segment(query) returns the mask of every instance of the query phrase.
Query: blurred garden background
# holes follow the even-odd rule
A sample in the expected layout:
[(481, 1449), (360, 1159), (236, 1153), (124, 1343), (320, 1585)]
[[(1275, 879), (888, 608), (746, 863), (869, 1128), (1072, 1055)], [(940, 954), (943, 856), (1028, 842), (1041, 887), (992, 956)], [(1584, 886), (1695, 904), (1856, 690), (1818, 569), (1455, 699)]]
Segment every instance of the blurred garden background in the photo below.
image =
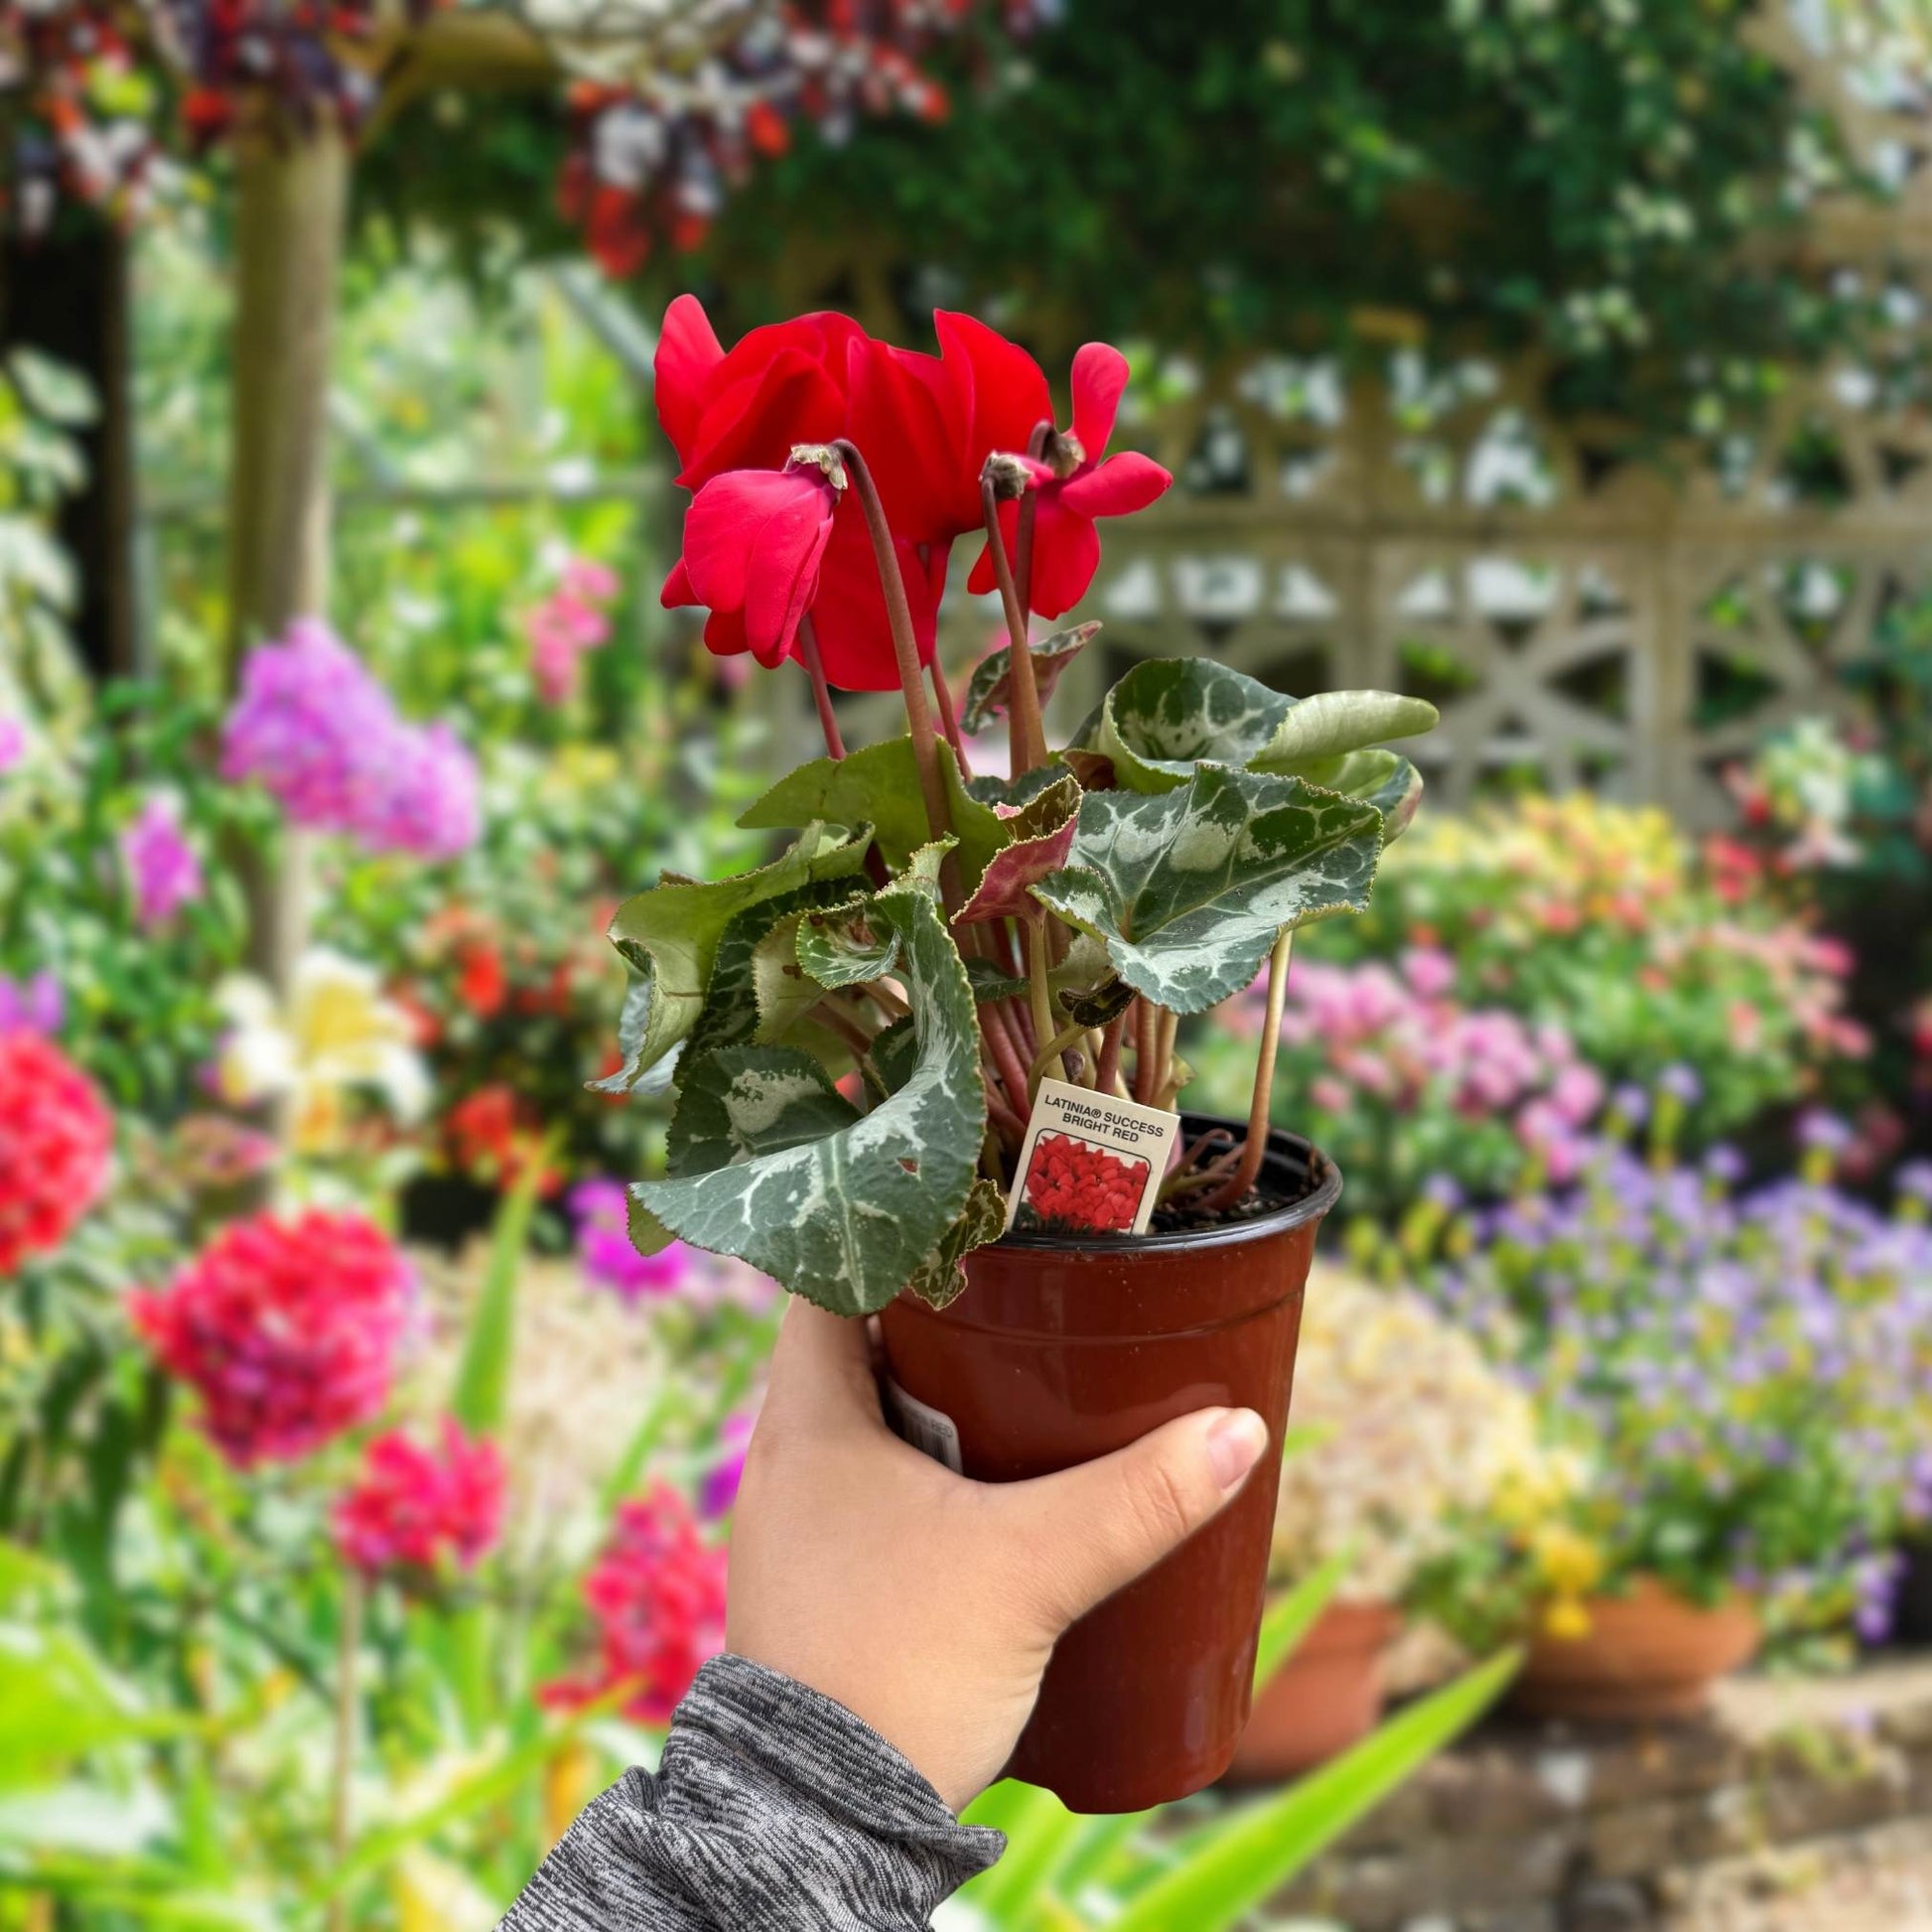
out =
[[(657, 317), (693, 289), (724, 338), (820, 306), (925, 347), (935, 306), (980, 314), (1063, 375), (1079, 343), (1118, 342), (1133, 364), (1115, 443), (1160, 457), (1177, 487), (1104, 544), (1082, 619), (1104, 626), (1053, 699), (1062, 732), (1138, 657), (1203, 652), (1295, 693), (1383, 685), (1437, 702), (1424, 804), (1361, 919), (1311, 928), (1296, 951), (1274, 1108), (1346, 1174), (1309, 1298), (1278, 1542), (1283, 1696), (1356, 1670), (1362, 1710), (1230, 1792), (1096, 1826), (1010, 1786), (985, 1801), (1015, 1851), (941, 1915), (946, 1927), (1335, 1925), (1453, 1932), (1932, 1925), (1932, 19), (1908, 0), (1228, 0), (1212, 10), (1110, 0), (0, 0), (0, 1928), (487, 1928), (585, 1801), (659, 1746), (666, 1715), (723, 1633), (724, 1541), (779, 1298), (740, 1264), (629, 1248), (622, 1185), (662, 1162), (662, 1099), (607, 1092), (627, 971), (603, 935), (617, 901), (664, 872), (735, 872), (769, 850), (736, 818), (819, 734), (803, 673), (715, 656), (658, 596), (684, 502), (651, 401)], [(1589, 1711), (1522, 1694), (1377, 1806), (1462, 1662), (1590, 1641), (1634, 1689)], [(1260, 992), (1182, 1031), (1191, 1106), (1244, 1112)], [(1656, 1715), (1652, 1593), (1732, 1672), (1703, 1713)], [(956, 686), (1005, 631), (955, 569), (939, 656)], [(1412, 1732), (1335, 1757), (1387, 1698)], [(838, 699), (848, 741), (896, 729), (877, 699)]]

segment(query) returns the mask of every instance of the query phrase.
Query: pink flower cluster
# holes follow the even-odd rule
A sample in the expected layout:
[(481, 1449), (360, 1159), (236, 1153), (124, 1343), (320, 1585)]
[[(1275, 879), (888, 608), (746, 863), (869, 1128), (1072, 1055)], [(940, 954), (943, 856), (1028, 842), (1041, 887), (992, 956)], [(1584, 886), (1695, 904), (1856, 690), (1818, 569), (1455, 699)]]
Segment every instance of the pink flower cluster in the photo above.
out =
[(386, 1433), (367, 1444), (360, 1475), (339, 1500), (333, 1515), (337, 1545), (345, 1560), (368, 1574), (396, 1568), (432, 1572), (449, 1563), (468, 1570), (493, 1545), (501, 1529), (506, 1480), (504, 1459), (493, 1442), (470, 1438), (453, 1418), (445, 1417), (437, 1445), (425, 1446), (401, 1431)]
[(167, 1370), (197, 1387), (204, 1402), (204, 1427), (225, 1456), (238, 1467), (301, 1457), (377, 1413), (389, 1394), (398, 1353), (416, 1320), (416, 1284), (412, 1270), (384, 1235), (359, 1215), (311, 1209), (285, 1219), (266, 1212), (228, 1224), (166, 1290), (132, 1295), (131, 1317)]
[(169, 798), (154, 794), (120, 836), (119, 849), (123, 871), (133, 892), (137, 922), (150, 932), (169, 923), (182, 907), (202, 897), (206, 884), (199, 857), (182, 830), (178, 809)]
[[(1299, 963), (1291, 978), (1282, 1034), (1284, 1045), (1317, 1050), (1326, 1068), (1309, 1084), (1309, 1099), (1327, 1112), (1344, 1113), (1357, 1093), (1371, 1096), (1398, 1112), (1412, 1111), (1428, 1093), (1469, 1119), (1511, 1115), (1518, 1139), (1543, 1157), (1553, 1181), (1573, 1178), (1582, 1158), (1581, 1132), (1603, 1103), (1603, 1082), (1560, 1028), (1533, 1026), (1506, 1010), (1463, 1008), (1453, 996), (1454, 964), (1439, 950), (1418, 947), (1404, 954), (1397, 971), (1379, 963), (1350, 967)], [(1245, 1004), (1259, 1014), (1252, 995)]]
[(572, 558), (563, 566), (557, 588), (525, 615), (524, 626), (530, 649), (532, 670), (543, 699), (554, 706), (566, 702), (575, 692), (580, 659), (585, 653), (602, 647), (612, 635), (609, 609), (619, 593), (619, 579), (608, 567), (588, 558)]
[(320, 620), (299, 620), (280, 642), (253, 648), (243, 664), (241, 691), (225, 722), (220, 772), (229, 782), (254, 778), (275, 796), (296, 825), (349, 835), (373, 851), (404, 851), (432, 860), (454, 857), (475, 843), (481, 825), (476, 763), (446, 725), (412, 726), (399, 718), (389, 698), (358, 658)]
[(52, 1042), (24, 1026), (0, 1031), (0, 1285), (31, 1255), (59, 1248), (105, 1187), (113, 1137), (112, 1119), (92, 1082)]
[(687, 1503), (662, 1483), (620, 1507), (610, 1545), (584, 1582), (584, 1598), (599, 1628), (599, 1658), (594, 1671), (544, 1687), (542, 1701), (569, 1710), (621, 1690), (626, 1714), (642, 1723), (666, 1723), (703, 1663), (723, 1648), (727, 1566), (725, 1549), (705, 1541)]

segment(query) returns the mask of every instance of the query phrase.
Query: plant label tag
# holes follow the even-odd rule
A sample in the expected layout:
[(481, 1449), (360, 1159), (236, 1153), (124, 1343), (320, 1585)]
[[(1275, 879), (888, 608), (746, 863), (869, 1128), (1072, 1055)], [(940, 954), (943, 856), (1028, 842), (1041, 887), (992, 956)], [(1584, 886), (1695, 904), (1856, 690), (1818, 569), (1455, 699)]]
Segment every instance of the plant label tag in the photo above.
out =
[(883, 1382), (886, 1401), (896, 1432), (909, 1445), (958, 1473), (964, 1473), (958, 1431), (950, 1417), (911, 1396), (888, 1376)]
[(1179, 1130), (1179, 1115), (1049, 1078), (1040, 1082), (1028, 1127), (1008, 1210), (1008, 1230), (1070, 1236), (1145, 1232)]

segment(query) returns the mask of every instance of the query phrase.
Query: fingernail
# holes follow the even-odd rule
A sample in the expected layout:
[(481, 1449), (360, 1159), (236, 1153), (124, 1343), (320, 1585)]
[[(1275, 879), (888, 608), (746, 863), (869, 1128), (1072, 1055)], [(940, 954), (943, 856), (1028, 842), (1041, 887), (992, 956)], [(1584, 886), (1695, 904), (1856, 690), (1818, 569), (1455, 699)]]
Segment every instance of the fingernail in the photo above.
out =
[(1242, 1482), (1262, 1454), (1268, 1440), (1267, 1427), (1261, 1417), (1252, 1411), (1242, 1409), (1223, 1412), (1210, 1426), (1206, 1438), (1206, 1450), (1210, 1468), (1220, 1489), (1225, 1493), (1233, 1490)]

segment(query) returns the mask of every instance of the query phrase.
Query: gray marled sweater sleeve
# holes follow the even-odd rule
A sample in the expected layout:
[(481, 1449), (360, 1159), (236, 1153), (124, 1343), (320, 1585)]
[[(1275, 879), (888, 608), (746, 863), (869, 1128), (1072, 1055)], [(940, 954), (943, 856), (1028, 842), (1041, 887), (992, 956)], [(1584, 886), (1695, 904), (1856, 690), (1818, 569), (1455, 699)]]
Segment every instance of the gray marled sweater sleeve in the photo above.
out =
[(1005, 1850), (1000, 1833), (961, 1826), (907, 1760), (844, 1707), (785, 1677), (729, 1654), (707, 1663), (678, 1709), (656, 1777), (634, 1769), (586, 1808), (516, 1900), (498, 1932), (905, 1932), (926, 1926), (936, 1905)]

